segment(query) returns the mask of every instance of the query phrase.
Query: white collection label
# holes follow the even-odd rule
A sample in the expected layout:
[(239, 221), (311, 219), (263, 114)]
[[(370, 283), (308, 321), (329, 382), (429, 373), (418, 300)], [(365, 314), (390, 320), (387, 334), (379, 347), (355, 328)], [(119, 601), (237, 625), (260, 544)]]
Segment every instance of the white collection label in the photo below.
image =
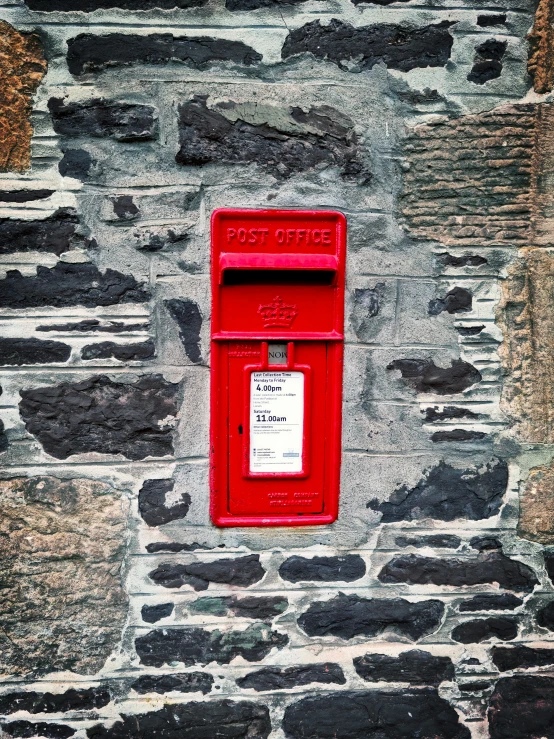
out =
[(304, 407), (304, 373), (296, 371), (288, 372), (255, 372), (251, 373), (250, 398), (250, 472), (302, 472)]

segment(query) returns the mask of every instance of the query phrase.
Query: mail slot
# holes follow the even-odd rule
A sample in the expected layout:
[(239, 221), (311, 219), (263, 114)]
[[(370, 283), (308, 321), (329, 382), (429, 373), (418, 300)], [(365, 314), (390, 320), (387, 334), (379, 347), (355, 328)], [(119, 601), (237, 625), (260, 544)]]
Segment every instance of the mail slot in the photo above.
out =
[(294, 526), (332, 523), (338, 514), (341, 448), (341, 428), (346, 222), (341, 212), (327, 211), (218, 209), (211, 215), (212, 274), (211, 423), (211, 516), (218, 526)]

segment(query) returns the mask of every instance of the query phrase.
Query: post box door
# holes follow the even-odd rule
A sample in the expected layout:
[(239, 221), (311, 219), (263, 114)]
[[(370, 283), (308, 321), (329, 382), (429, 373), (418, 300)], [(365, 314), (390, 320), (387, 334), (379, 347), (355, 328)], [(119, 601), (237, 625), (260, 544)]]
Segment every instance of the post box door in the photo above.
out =
[(305, 342), (299, 341), (283, 345), (267, 344), (270, 353), (274, 346), (285, 346), (293, 355), (293, 361), (267, 364), (263, 362), (263, 342), (230, 342), (228, 351), (229, 403), (228, 415), (229, 453), (229, 512), (233, 515), (272, 515), (321, 513), (324, 507), (326, 436), (328, 366), (327, 343), (322, 341)]

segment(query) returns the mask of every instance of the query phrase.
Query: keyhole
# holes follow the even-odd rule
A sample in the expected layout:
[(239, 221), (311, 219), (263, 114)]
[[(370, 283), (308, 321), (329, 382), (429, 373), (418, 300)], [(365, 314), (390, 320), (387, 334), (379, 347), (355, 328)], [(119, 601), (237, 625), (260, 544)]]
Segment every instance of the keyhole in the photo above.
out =
[(238, 426), (238, 430), (239, 434), (243, 435), (243, 428), (242, 424)]

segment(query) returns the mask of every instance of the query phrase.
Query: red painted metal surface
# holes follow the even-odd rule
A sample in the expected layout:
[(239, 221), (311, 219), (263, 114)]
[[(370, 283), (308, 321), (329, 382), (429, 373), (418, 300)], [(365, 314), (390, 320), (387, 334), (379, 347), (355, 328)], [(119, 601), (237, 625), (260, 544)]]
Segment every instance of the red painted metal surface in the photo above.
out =
[[(338, 515), (340, 468), (346, 222), (343, 214), (333, 211), (250, 210), (219, 209), (212, 214), (212, 315), (210, 475), (212, 520), (219, 526), (294, 526), (332, 523)], [(254, 447), (255, 439), (270, 440), (265, 447)], [(275, 408), (289, 408), (286, 416), (279, 415)], [(273, 358), (283, 353), (283, 360)]]

